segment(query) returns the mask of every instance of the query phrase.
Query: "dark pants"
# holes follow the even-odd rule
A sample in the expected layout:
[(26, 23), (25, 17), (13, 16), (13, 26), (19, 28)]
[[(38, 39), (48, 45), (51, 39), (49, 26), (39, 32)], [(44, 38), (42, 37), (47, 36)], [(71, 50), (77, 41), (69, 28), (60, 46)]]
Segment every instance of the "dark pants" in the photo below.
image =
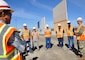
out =
[(27, 43), (29, 46), (29, 52), (32, 53), (32, 50), (30, 40), (26, 41), (26, 46), (28, 49)]
[(50, 38), (46, 38), (46, 46), (47, 50), (49, 48), (51, 48), (51, 38), (49, 37)]
[(77, 40), (77, 44), (78, 52), (80, 52), (79, 40)]
[(58, 45), (59, 47), (63, 47), (63, 38), (58, 38)]

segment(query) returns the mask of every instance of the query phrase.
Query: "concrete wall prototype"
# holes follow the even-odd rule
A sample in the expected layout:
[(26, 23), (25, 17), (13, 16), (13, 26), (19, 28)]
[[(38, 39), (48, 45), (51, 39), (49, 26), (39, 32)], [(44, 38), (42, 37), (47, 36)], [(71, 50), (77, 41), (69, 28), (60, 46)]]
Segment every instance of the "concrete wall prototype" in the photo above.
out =
[(57, 24), (60, 23), (66, 32), (67, 24), (68, 17), (67, 13), (67, 9), (66, 0), (62, 0), (54, 9), (53, 7), (53, 12), (54, 24), (54, 32), (57, 28)]

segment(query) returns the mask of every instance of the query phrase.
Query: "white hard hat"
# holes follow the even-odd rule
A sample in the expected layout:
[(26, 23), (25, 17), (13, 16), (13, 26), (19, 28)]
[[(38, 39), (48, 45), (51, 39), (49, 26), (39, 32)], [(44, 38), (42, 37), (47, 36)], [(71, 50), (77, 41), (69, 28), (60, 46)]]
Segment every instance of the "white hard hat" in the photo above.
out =
[(61, 26), (60, 22), (58, 25), (59, 26)]
[(67, 21), (67, 23), (72, 23), (69, 21)]
[(33, 27), (33, 29), (36, 29), (36, 27)]
[(23, 25), (23, 26), (27, 26), (25, 22)]
[(14, 12), (14, 10), (10, 9), (10, 7), (7, 2), (3, 1), (5, 0), (0, 0), (0, 11), (6, 10), (10, 10), (10, 12)]
[(45, 27), (49, 27), (49, 25), (47, 23)]
[(78, 21), (82, 21), (82, 17), (78, 17), (77, 20)]

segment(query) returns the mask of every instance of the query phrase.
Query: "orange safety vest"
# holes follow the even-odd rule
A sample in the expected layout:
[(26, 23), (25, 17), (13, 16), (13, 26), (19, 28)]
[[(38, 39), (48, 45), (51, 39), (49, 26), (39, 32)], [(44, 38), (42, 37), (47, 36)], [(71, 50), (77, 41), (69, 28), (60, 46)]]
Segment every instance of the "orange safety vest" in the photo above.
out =
[(70, 28), (67, 28), (67, 36), (73, 36), (74, 34), (72, 25)]
[(34, 39), (34, 33), (36, 33), (36, 36), (38, 40), (39, 36), (38, 32), (32, 32), (32, 36)]
[(11, 60), (22, 60), (19, 52), (18, 54), (14, 56)]
[(61, 27), (60, 32), (58, 28), (57, 30), (57, 38), (63, 38), (63, 29)]
[[(85, 27), (83, 32), (80, 36), (76, 36), (76, 39), (79, 40), (85, 40)], [(77, 31), (78, 33), (81, 27), (83, 28), (81, 24), (77, 29)]]
[[(7, 43), (12, 34), (16, 29), (12, 27), (10, 27), (5, 24), (0, 23), (0, 59), (5, 59), (12, 55), (15, 50), (15, 47), (11, 46), (8, 46)], [(10, 58), (10, 60), (11, 60), (11, 59)], [(16, 59), (15, 58), (15, 60), (16, 60)]]
[(30, 38), (29, 31), (30, 30), (25, 30), (25, 29), (21, 32), (23, 32), (22, 36), (21, 36), (23, 40), (25, 39), (29, 39)]
[(79, 40), (85, 40), (85, 27), (83, 33), (79, 36), (76, 38)]
[(51, 37), (51, 30), (50, 29), (46, 29), (45, 32), (45, 37)]

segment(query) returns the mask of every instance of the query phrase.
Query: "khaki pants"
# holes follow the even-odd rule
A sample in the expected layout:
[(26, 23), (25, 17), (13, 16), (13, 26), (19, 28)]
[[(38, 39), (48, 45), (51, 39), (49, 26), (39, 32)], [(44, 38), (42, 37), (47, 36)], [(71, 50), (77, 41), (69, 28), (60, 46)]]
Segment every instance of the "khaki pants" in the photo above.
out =
[(36, 46), (39, 51), (39, 44), (38, 40), (33, 40), (32, 43), (32, 47), (34, 47), (35, 48)]
[(80, 40), (78, 42), (77, 40), (78, 50), (83, 54), (81, 55), (85, 56), (85, 40), (81, 40), (83, 41)]

